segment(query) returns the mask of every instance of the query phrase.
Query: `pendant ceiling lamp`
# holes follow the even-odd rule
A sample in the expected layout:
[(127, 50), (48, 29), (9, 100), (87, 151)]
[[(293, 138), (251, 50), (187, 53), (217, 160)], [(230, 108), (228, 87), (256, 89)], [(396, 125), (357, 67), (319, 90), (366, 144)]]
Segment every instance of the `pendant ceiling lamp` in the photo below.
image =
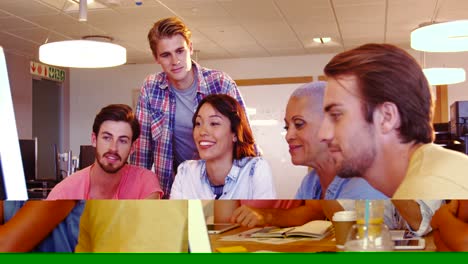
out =
[(423, 69), (423, 71), (430, 85), (444, 85), (460, 83), (465, 81), (466, 77), (465, 70), (462, 68), (425, 68), (427, 69)]
[[(98, 68), (118, 66), (126, 63), (126, 49), (119, 45), (111, 43), (113, 39), (107, 36), (93, 35), (85, 36), (80, 40), (72, 40), (53, 42), (44, 44), (39, 47), (39, 60), (44, 63), (57, 66), (76, 68)], [(87, 0), (81, 0), (79, 8), (79, 21), (87, 21)]]
[(426, 23), (411, 32), (411, 48), (422, 51), (433, 52), (453, 52), (468, 51), (468, 20), (459, 20), (440, 23)]
[(118, 66), (126, 63), (126, 49), (119, 45), (108, 42), (113, 39), (105, 36), (86, 36), (79, 40), (73, 40), (54, 42), (41, 45), (39, 49), (39, 60), (44, 63), (56, 66), (78, 68), (97, 68)]

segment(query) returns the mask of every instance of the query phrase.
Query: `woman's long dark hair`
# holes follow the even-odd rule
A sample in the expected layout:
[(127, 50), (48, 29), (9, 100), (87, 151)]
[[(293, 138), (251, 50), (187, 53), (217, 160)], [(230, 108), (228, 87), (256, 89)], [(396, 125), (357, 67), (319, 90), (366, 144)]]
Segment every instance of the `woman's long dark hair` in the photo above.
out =
[(245, 112), (243, 108), (235, 98), (225, 94), (211, 94), (204, 98), (199, 104), (196, 111), (193, 116), (192, 121), (193, 127), (195, 127), (195, 121), (201, 107), (206, 103), (210, 104), (213, 107), (220, 113), (229, 119), (231, 124), (231, 130), (236, 136), (238, 140), (234, 143), (233, 154), (233, 158), (237, 160), (246, 157), (253, 157), (257, 156), (255, 149), (255, 144), (253, 134), (251, 129)]

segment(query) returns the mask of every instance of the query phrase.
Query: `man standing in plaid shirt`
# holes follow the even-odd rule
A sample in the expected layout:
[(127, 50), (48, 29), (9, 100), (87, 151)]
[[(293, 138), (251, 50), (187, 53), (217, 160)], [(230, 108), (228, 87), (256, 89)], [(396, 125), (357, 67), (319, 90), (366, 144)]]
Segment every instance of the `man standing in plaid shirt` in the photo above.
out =
[(163, 72), (158, 73), (147, 76), (141, 89), (136, 110), (136, 115), (141, 125), (141, 135), (134, 145), (135, 151), (131, 154), (130, 163), (150, 169), (154, 166), (155, 174), (159, 177), (160, 185), (164, 192), (163, 198), (169, 198), (172, 184), (178, 165), (187, 159), (199, 159), (192, 133), (192, 117), (200, 101), (207, 95), (220, 93), (227, 94), (237, 99), (245, 110), (245, 105), (241, 95), (235, 83), (226, 73), (201, 67), (197, 62), (191, 60), (193, 50), (190, 31), (182, 21), (175, 17), (171, 17), (157, 21), (149, 31), (148, 38), (151, 49), (157, 63), (161, 65)]

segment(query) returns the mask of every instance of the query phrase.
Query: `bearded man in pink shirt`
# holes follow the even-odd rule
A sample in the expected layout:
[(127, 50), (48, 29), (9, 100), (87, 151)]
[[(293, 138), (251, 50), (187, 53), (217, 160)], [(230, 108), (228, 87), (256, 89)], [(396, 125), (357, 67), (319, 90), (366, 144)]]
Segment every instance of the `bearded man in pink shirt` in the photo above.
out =
[(92, 139), (92, 144), (96, 149), (96, 156), (95, 161), (92, 165), (81, 170), (67, 177), (54, 187), (48, 196), (47, 200), (71, 199), (76, 200), (101, 199), (159, 199), (163, 194), (157, 176), (151, 171), (141, 167), (127, 164), (127, 160), (129, 156), (133, 144), (140, 134), (140, 126), (132, 110), (128, 105), (122, 104), (112, 104), (101, 109), (101, 111), (96, 115), (93, 126)]

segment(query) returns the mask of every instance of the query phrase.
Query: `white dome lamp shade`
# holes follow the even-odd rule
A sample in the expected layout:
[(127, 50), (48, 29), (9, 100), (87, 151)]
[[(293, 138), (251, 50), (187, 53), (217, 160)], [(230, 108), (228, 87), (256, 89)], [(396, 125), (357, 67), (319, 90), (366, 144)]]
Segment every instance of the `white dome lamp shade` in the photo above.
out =
[(75, 68), (97, 68), (112, 67), (124, 64), (126, 63), (126, 49), (119, 45), (110, 43), (113, 39), (109, 37), (92, 35), (83, 37), (81, 40), (71, 40), (47, 43), (40, 46), (39, 51), (39, 60), (44, 63), (57, 66)]
[(422, 51), (431, 52), (453, 52), (468, 51), (468, 20), (458, 20), (454, 21), (439, 23), (426, 23), (411, 32), (411, 48)]
[(425, 68), (427, 69), (423, 69), (423, 71), (430, 85), (444, 85), (460, 83), (465, 81), (466, 77), (465, 70), (462, 68)]

